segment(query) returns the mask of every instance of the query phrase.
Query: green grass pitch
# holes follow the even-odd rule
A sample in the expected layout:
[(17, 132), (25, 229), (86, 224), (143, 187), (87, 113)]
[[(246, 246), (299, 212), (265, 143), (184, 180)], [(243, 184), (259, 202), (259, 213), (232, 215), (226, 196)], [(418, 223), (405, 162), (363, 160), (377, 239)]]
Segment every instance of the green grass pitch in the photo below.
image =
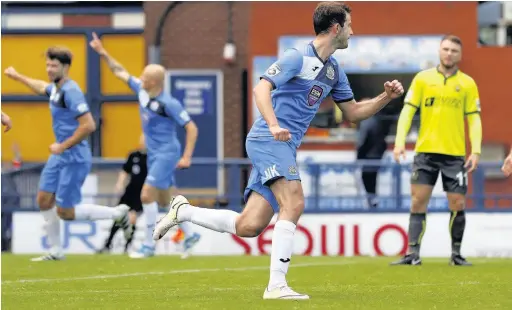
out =
[(174, 256), (161, 256), (143, 260), (134, 260), (118, 255), (71, 255), (61, 262), (29, 262), (29, 256), (3, 254), (2, 259), (2, 309), (216, 309), (394, 309), (512, 309), (512, 259), (468, 259), (476, 265), (472, 267), (449, 267), (446, 259), (424, 259), (423, 266), (387, 266), (394, 258), (385, 257), (381, 258), (359, 257), (354, 258), (334, 257), (293, 257), (288, 276), (289, 285), (299, 292), (309, 294), (312, 299), (305, 301), (291, 301), (287, 300), (263, 301), (262, 296), (268, 280), (269, 257), (234, 256), (226, 257), (190, 257), (186, 261)]

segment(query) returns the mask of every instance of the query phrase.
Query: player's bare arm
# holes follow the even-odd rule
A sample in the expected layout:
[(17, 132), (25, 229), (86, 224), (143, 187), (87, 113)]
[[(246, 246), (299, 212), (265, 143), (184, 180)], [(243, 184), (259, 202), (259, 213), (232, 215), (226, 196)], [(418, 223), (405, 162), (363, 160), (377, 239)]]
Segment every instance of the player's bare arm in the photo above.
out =
[(75, 131), (73, 135), (66, 140), (61, 143), (53, 143), (50, 147), (50, 153), (57, 155), (62, 153), (66, 150), (72, 147), (77, 144), (83, 140), (89, 135), (96, 130), (96, 125), (91, 113), (88, 112), (78, 117), (79, 125)]
[(115, 191), (117, 194), (121, 194), (127, 182), (129, 175), (128, 173), (123, 170), (121, 170), (118, 176), (115, 187)]
[(12, 127), (12, 122), (10, 118), (6, 113), (2, 112), (1, 113), (1, 122), (3, 126), (5, 126), (4, 132), (8, 132)]
[(28, 87), (34, 92), (40, 95), (45, 95), (46, 93), (46, 89), (49, 84), (49, 83), (41, 80), (33, 79), (19, 73), (12, 66), (7, 68), (4, 72), (5, 75), (10, 78), (16, 81), (20, 82)]
[(130, 75), (126, 69), (110, 55), (107, 51), (103, 46), (101, 41), (95, 32), (93, 34), (93, 40), (91, 40), (90, 45), (107, 63), (110, 69), (114, 74), (118, 78), (124, 81), (124, 82), (128, 82)]
[(279, 125), (272, 106), (271, 92), (273, 88), (272, 84), (268, 81), (264, 79), (261, 79), (254, 89), (253, 91), (258, 109), (264, 119), (267, 123), (272, 134), (276, 140), (283, 141), (287, 141), (291, 139), (291, 135), (288, 129), (281, 128)]
[(198, 134), (198, 129), (196, 124), (192, 120), (184, 126), (186, 133), (186, 143), (183, 155), (177, 165), (177, 168), (182, 169), (190, 167), (191, 163), (191, 160), (196, 143)]
[(352, 122), (357, 122), (368, 118), (372, 116), (379, 111), (384, 107), (393, 99), (400, 97), (404, 92), (402, 84), (396, 80), (390, 82), (386, 82), (384, 85), (385, 91), (376, 97), (369, 100), (366, 100), (361, 102), (357, 102), (354, 100), (339, 103), (338, 106), (343, 112), (344, 115), (346, 115), (347, 119)]

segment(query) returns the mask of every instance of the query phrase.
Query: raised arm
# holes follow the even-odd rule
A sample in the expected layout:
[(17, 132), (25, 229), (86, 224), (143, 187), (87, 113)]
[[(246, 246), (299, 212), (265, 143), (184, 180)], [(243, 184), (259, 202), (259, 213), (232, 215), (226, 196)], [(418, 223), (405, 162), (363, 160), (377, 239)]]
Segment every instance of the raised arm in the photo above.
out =
[(10, 78), (16, 81), (20, 82), (28, 87), (34, 92), (40, 95), (49, 95), (47, 92), (47, 88), (50, 84), (50, 83), (40, 80), (30, 78), (19, 73), (12, 67), (8, 67), (4, 72), (5, 75)]
[(93, 48), (107, 63), (110, 69), (114, 74), (118, 78), (123, 81), (127, 83), (129, 81), (130, 75), (124, 67), (111, 56), (103, 46), (101, 41), (97, 35), (97, 34), (93, 32), (93, 39), (90, 43), (91, 48)]

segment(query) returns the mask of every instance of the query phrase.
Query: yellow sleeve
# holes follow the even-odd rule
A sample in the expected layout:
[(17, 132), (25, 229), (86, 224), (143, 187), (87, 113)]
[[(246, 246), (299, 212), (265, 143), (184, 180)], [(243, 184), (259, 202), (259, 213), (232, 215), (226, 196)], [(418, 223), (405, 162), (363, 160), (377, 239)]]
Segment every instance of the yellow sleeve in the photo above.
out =
[(465, 110), (464, 112), (468, 120), (469, 133), (472, 151), (473, 154), (481, 154), (482, 132), (482, 126), (480, 114), (481, 110), (479, 94), (478, 89), (476, 83), (472, 80), (467, 92), (465, 104)]
[(471, 81), (472, 82), (468, 89), (466, 97), (465, 106), (465, 112), (464, 110), (465, 115), (467, 115), (475, 113), (480, 113), (481, 110), (479, 94), (477, 86), (475, 82)]
[(474, 112), (476, 113), (471, 113), (467, 116), (468, 122), (469, 132), (472, 151), (470, 152), (473, 154), (481, 154), (482, 132), (482, 127), (480, 115), (478, 112)]
[(411, 84), (407, 92), (404, 102), (417, 108), (419, 108), (421, 104), (423, 91), (423, 84), (420, 77), (416, 75), (411, 83)]
[(398, 121), (397, 130), (395, 141), (395, 146), (404, 147), (406, 138), (407, 135), (411, 126), (412, 120), (416, 112), (417, 108), (411, 104), (405, 104), (402, 110)]

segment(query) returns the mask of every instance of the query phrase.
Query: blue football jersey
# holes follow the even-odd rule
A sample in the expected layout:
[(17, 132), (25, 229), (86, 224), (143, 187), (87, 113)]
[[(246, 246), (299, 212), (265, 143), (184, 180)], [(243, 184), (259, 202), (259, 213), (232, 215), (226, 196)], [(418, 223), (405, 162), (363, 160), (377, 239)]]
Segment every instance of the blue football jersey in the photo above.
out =
[[(333, 100), (337, 103), (353, 100), (353, 94), (346, 75), (332, 55), (325, 63), (319, 56), (311, 42), (300, 51), (296, 49), (289, 49), (271, 66), (267, 70), (261, 78), (265, 79), (271, 83), (274, 89), (271, 95), (273, 108), (280, 127), (288, 129), (292, 136), (292, 143), (298, 148), (302, 139), (323, 100), (328, 96), (332, 96)], [(260, 114), (251, 129), (247, 137), (272, 137), (271, 133), (265, 120)]]
[(145, 137), (146, 145), (149, 155), (168, 154), (181, 154), (181, 145), (177, 137), (176, 125), (183, 127), (192, 120), (179, 101), (164, 92), (154, 98), (150, 98), (147, 92), (142, 88), (139, 80), (131, 76), (128, 82), (131, 89), (138, 95), (139, 107), (143, 130)]
[[(71, 137), (77, 129), (79, 124), (78, 118), (90, 111), (84, 95), (77, 83), (71, 80), (67, 80), (63, 84), (60, 89), (53, 83), (46, 88), (46, 93), (49, 98), (49, 103), (52, 119), (52, 126), (56, 142), (61, 143)], [(79, 163), (91, 161), (92, 156), (88, 141), (84, 139), (58, 156), (59, 159), (67, 163)]]

